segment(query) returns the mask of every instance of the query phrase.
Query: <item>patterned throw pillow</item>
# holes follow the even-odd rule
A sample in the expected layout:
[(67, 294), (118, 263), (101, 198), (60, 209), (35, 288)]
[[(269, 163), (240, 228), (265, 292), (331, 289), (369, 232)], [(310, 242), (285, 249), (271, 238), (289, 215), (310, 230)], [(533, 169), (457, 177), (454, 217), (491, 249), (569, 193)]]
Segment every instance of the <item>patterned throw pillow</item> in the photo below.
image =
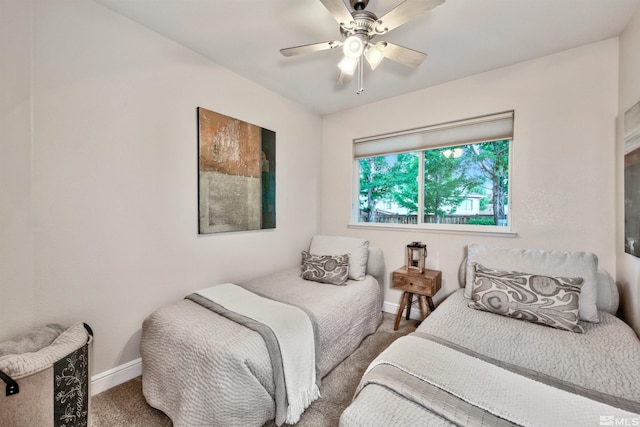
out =
[(306, 251), (302, 251), (302, 259), (301, 276), (303, 279), (336, 285), (345, 285), (348, 278), (349, 270), (349, 254), (335, 256), (329, 255), (314, 255)]
[(583, 279), (579, 278), (553, 277), (486, 268), (474, 262), (475, 278), (472, 290), (472, 302), (468, 303), (469, 307), (535, 323), (543, 324), (556, 328), (581, 333), (585, 332), (578, 323), (579, 317), (579, 297)]

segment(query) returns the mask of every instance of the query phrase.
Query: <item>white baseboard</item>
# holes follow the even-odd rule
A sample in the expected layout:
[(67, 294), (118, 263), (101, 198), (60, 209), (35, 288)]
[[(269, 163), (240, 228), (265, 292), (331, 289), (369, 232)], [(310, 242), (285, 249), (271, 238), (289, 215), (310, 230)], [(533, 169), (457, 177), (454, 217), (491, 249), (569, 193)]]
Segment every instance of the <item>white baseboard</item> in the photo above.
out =
[(92, 376), (91, 381), (91, 395), (93, 396), (141, 375), (142, 371), (142, 363), (141, 358), (139, 358), (109, 370)]
[[(386, 301), (383, 304), (383, 311), (389, 313), (396, 315), (399, 308), (399, 304), (395, 303), (391, 303)], [(413, 307), (410, 317), (411, 319), (420, 320), (421, 315), (420, 310), (419, 308), (415, 307)]]
[(392, 303), (385, 301), (383, 303), (383, 310), (384, 312), (393, 314), (397, 313), (398, 307), (399, 309), (399, 304)]

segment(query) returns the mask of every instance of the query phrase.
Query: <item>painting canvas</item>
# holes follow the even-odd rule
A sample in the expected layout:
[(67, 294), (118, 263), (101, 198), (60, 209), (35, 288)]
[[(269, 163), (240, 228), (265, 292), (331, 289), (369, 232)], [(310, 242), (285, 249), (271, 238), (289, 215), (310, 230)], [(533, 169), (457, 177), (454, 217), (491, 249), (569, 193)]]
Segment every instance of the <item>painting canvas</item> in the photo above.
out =
[(625, 220), (625, 252), (640, 258), (640, 101), (627, 111), (624, 116), (624, 198)]
[(199, 161), (199, 233), (203, 234), (276, 228), (275, 194), (275, 132), (252, 124), (199, 107), (198, 111)]

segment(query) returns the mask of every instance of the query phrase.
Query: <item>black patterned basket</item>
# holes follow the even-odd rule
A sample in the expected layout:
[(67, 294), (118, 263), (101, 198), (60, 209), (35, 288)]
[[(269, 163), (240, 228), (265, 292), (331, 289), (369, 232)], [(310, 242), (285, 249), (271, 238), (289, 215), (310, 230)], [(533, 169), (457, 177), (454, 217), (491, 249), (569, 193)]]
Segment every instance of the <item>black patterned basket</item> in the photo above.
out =
[(34, 330), (13, 340), (0, 344), (0, 379), (5, 383), (4, 391), (0, 386), (0, 426), (5, 427), (86, 427), (90, 426), (89, 360), (90, 356), (89, 345), (94, 337), (90, 327), (84, 323), (78, 323), (68, 328), (57, 325), (48, 325)]

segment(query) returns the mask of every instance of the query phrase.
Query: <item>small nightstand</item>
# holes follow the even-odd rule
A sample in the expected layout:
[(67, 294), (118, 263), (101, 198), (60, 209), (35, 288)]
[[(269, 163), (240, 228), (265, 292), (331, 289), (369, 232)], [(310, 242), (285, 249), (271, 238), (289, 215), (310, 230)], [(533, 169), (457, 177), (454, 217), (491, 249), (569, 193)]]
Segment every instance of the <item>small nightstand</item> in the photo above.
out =
[(394, 271), (392, 275), (392, 288), (399, 289), (404, 291), (399, 309), (395, 319), (394, 330), (398, 329), (402, 313), (406, 306), (406, 319), (410, 319), (410, 312), (413, 301), (413, 295), (417, 294), (423, 321), (427, 316), (427, 303), (430, 311), (436, 310), (432, 298), (441, 287), (441, 271), (435, 270), (425, 269), (423, 273), (413, 272), (407, 271), (405, 266)]

